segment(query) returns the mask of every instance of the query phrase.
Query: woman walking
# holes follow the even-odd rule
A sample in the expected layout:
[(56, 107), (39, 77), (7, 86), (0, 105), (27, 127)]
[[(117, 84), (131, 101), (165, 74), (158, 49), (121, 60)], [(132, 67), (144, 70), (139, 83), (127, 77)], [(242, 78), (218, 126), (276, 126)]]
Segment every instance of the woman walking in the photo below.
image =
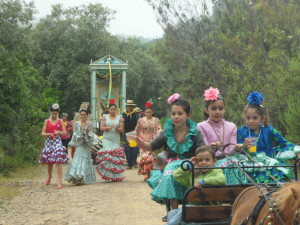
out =
[(98, 151), (98, 155), (96, 159), (98, 163), (97, 170), (103, 179), (111, 181), (121, 181), (125, 178), (122, 173), (125, 170), (122, 164), (125, 162), (124, 156), (125, 158), (124, 150), (120, 146), (120, 134), (123, 130), (124, 126), (124, 120), (121, 115), (117, 115), (117, 109), (114, 98), (109, 101), (109, 114), (104, 114), (101, 118), (101, 122), (100, 129), (104, 132), (102, 141), (103, 147), (102, 149)]
[(50, 106), (50, 110), (51, 114), (50, 118), (45, 120), (42, 130), (42, 135), (46, 138), (45, 142), (45, 146), (40, 157), (39, 163), (46, 164), (48, 165), (48, 177), (45, 183), (47, 185), (49, 185), (51, 181), (52, 175), (53, 164), (56, 164), (57, 171), (58, 177), (58, 184), (57, 188), (60, 189), (62, 188), (62, 168), (61, 163), (67, 163), (68, 159), (67, 154), (61, 140), (60, 135), (66, 135), (66, 132), (64, 124), (62, 120), (58, 118), (59, 110), (59, 104), (54, 104)]
[(94, 170), (91, 155), (91, 146), (98, 144), (94, 137), (93, 128), (92, 122), (87, 120), (88, 116), (88, 111), (85, 107), (84, 109), (80, 109), (80, 120), (74, 123), (72, 139), (69, 145), (76, 147), (76, 150), (74, 156), (66, 174), (65, 179), (69, 182), (71, 182), (78, 185), (82, 184), (95, 183), (96, 179)]
[[(145, 117), (139, 119), (136, 127), (137, 135), (145, 142), (150, 142), (160, 133), (161, 129), (161, 125), (159, 119), (153, 116), (154, 113), (151, 102), (146, 102), (145, 107)], [(150, 153), (150, 152), (143, 148), (140, 148), (142, 156), (141, 159), (138, 164), (139, 164), (139, 168), (138, 173), (139, 174), (145, 175), (144, 180), (147, 181), (150, 177), (150, 173), (153, 167), (154, 163), (156, 159), (156, 155), (155, 152)]]

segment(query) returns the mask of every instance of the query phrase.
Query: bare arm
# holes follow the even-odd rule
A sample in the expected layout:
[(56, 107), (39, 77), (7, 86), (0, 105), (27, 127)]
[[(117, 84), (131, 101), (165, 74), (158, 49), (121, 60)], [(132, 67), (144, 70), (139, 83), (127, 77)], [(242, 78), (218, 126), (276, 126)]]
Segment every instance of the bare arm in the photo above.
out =
[(124, 125), (124, 121), (120, 121), (119, 126), (118, 128), (117, 124), (115, 128), (116, 130), (116, 131), (121, 133), (122, 131), (123, 133)]

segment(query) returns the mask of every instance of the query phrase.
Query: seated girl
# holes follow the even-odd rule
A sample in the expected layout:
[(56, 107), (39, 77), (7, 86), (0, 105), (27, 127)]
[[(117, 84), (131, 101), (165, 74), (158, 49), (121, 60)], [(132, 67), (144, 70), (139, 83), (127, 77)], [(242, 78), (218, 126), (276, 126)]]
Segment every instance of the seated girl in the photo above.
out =
[[(267, 124), (268, 119), (267, 114), (267, 110), (263, 103), (263, 94), (256, 92), (251, 93), (246, 101), (250, 102), (245, 106), (245, 119), (246, 125), (238, 129), (237, 136), (238, 143), (243, 143), (245, 151), (251, 154), (254, 159), (258, 163), (254, 163), (253, 160), (245, 160), (240, 162), (244, 164), (252, 166), (253, 164), (257, 166), (262, 165), (271, 165), (269, 166), (287, 164), (287, 160), (296, 158), (296, 156), (300, 158), (300, 150), (294, 149), (295, 145), (288, 141), (272, 126)], [(290, 180), (293, 176), (292, 169), (280, 167), (270, 169), (261, 168), (249, 169), (247, 171), (256, 183), (267, 183), (274, 182), (274, 178), (279, 181), (285, 181)], [(255, 142), (254, 144), (256, 148), (253, 148), (253, 151), (248, 151), (251, 147), (251, 140)], [(272, 147), (274, 143), (276, 146)]]

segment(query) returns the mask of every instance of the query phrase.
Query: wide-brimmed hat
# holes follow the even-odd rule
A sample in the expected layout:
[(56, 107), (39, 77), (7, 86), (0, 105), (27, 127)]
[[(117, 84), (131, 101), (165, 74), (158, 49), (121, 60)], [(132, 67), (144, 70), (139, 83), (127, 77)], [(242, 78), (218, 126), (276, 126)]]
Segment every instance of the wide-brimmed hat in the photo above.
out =
[(127, 105), (125, 106), (130, 105), (132, 106), (137, 105), (133, 103), (133, 100), (127, 100), (126, 104)]
[(136, 107), (135, 110), (137, 112), (141, 112), (142, 110), (138, 107)]

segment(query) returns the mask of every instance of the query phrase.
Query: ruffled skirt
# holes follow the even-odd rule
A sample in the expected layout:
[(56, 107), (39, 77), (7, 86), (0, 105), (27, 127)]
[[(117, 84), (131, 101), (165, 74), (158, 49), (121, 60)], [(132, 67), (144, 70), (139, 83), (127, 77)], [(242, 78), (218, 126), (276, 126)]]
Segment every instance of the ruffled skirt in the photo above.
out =
[(125, 178), (123, 174), (122, 174), (125, 170), (123, 164), (125, 161), (125, 156), (124, 149), (121, 147), (118, 148), (113, 150), (108, 150), (102, 149), (97, 152), (98, 156), (96, 157), (96, 161), (100, 163), (97, 166), (97, 170), (101, 177), (106, 180), (117, 181), (121, 181)]
[(147, 184), (154, 190), (151, 193), (152, 197), (152, 201), (153, 200), (159, 203), (163, 204), (167, 201), (165, 200), (171, 199), (182, 200), (184, 195), (187, 190), (187, 188), (186, 188), (174, 180), (176, 179), (173, 178), (173, 174), (176, 169), (180, 167), (182, 160), (176, 160), (178, 161), (173, 161), (167, 164), (163, 171), (159, 170), (155, 170), (151, 171), (151, 177), (147, 180)]
[(65, 163), (67, 163), (69, 159), (67, 156), (66, 148), (62, 145), (62, 142), (60, 136), (56, 136), (58, 137), (51, 139), (50, 137), (46, 137), (45, 144), (45, 146), (40, 157), (39, 163), (46, 164)]
[(146, 152), (146, 154), (145, 152), (141, 158), (141, 159), (138, 163), (139, 167), (138, 172), (139, 175), (145, 175), (144, 179), (145, 181), (149, 179), (150, 177), (151, 170), (152, 170), (156, 159), (157, 158), (153, 156)]
[(93, 163), (93, 161), (91, 157), (91, 147), (86, 144), (82, 144), (84, 145), (76, 146), (76, 150), (74, 156), (66, 174), (65, 179), (66, 180), (71, 183), (76, 183), (81, 180), (82, 180), (83, 183), (87, 184), (96, 182), (96, 178)]
[[(289, 181), (294, 177), (293, 172), (291, 168), (283, 167), (271, 167), (273, 166), (284, 165), (288, 165), (288, 163), (284, 161), (280, 161), (276, 159), (269, 157), (263, 152), (261, 152), (252, 156), (257, 163), (255, 163), (246, 156), (244, 155), (237, 154), (231, 157), (232, 160), (241, 167), (245, 166), (246, 167), (256, 166), (254, 167), (263, 166), (271, 166), (267, 168), (245, 168), (244, 171), (257, 183), (272, 183), (276, 182), (272, 177), (279, 181), (284, 182)], [(245, 183), (249, 182), (245, 176), (237, 169), (224, 169), (227, 184), (234, 184)], [(235, 165), (228, 159), (223, 159), (217, 161), (215, 165), (217, 167), (230, 167)]]

